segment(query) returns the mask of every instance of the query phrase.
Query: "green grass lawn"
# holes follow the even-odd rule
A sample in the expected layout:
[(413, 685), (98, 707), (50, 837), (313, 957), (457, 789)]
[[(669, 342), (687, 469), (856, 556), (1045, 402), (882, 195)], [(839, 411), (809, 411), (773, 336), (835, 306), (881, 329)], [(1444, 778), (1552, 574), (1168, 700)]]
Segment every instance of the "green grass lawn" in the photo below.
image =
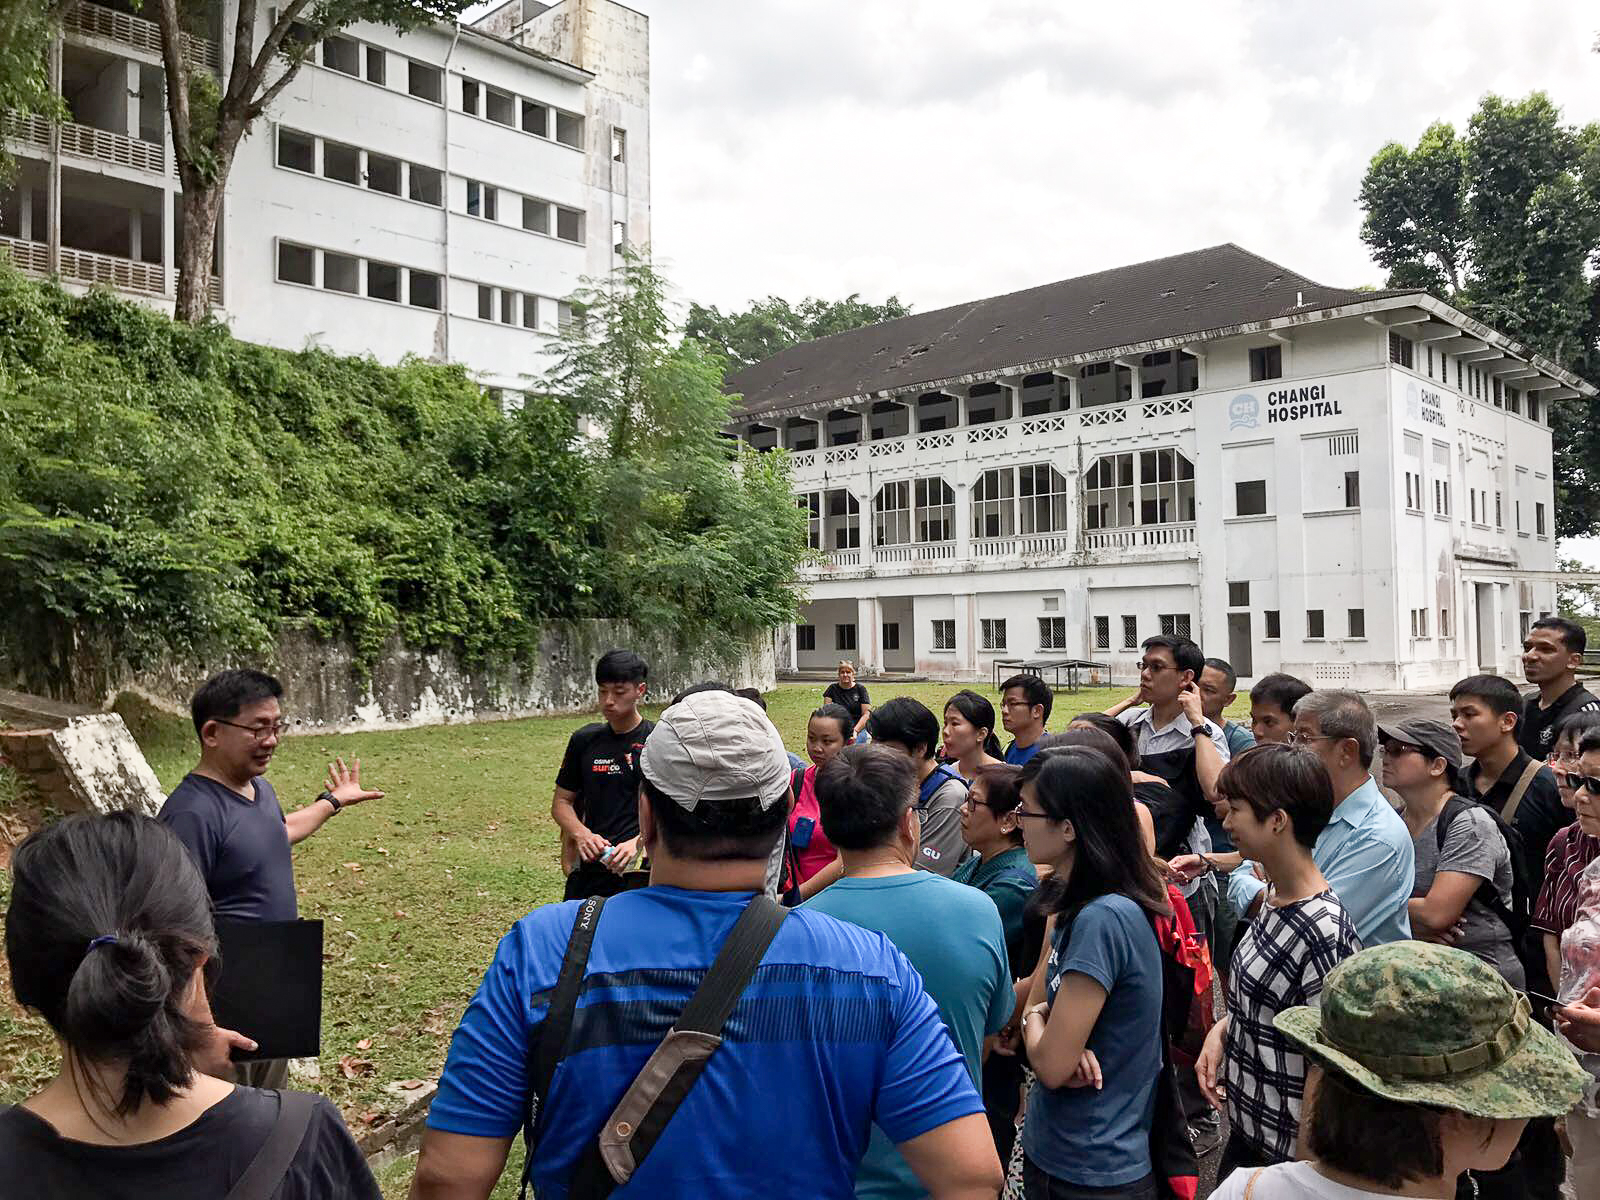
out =
[[(561, 897), (557, 829), (547, 813), (555, 776), (567, 737), (591, 717), (579, 715), (387, 732), (295, 736), (282, 742), (269, 775), (287, 809), (305, 804), (319, 791), (327, 764), (336, 756), (362, 760), (364, 782), (387, 792), (384, 799), (347, 811), (294, 851), (302, 915), (326, 922), (322, 1088), (357, 1125), (387, 1112), (386, 1083), (438, 1075), (455, 1025), (503, 933), (529, 909)], [(54, 1043), (42, 1025), (0, 1005), (0, 1103), (16, 1102), (55, 1070)], [(127, 709), (130, 725), (165, 788), (173, 787), (193, 763), (192, 732), (182, 720)], [(788, 745), (803, 755), (806, 718), (820, 700), (820, 685), (785, 685), (769, 695), (770, 714)], [(1057, 697), (1051, 728), (1060, 729), (1070, 713), (1107, 706), (1126, 692), (1098, 689)], [(875, 689), (880, 702), (892, 694), (914, 695), (938, 712), (957, 685), (922, 683)], [(401, 1164), (388, 1174), (386, 1194), (403, 1195), (410, 1170)], [(0, 812), (5, 809), (10, 784), (0, 770)], [(6, 901), (8, 874), (0, 871), (0, 905)], [(355, 1061), (353, 1079), (340, 1069), (345, 1058)]]

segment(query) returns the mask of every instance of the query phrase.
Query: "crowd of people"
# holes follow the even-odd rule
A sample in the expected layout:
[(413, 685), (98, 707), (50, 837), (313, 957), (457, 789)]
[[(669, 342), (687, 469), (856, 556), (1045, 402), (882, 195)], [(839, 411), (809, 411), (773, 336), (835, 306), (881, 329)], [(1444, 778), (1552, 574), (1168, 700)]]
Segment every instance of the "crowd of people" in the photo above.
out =
[[(414, 1200), (484, 1200), (499, 1183), (515, 1139), (526, 1141), (523, 1183), (541, 1197), (702, 1196), (1193, 1198), (1200, 1156), (1219, 1150), (1219, 1196), (1234, 1200), (1387, 1195), (1557, 1198), (1569, 1178), (1581, 1200), (1600, 1193), (1600, 703), (1577, 682), (1584, 630), (1550, 617), (1529, 631), (1522, 661), (1532, 694), (1495, 675), (1472, 675), (1450, 690), (1451, 720), (1413, 716), (1380, 725), (1364, 697), (1274, 673), (1251, 688), (1249, 726), (1224, 716), (1237, 697), (1235, 670), (1182, 636), (1146, 640), (1136, 695), (1051, 727), (1056, 694), (1033, 674), (1005, 680), (997, 709), (975, 690), (955, 691), (939, 714), (906, 695), (874, 705), (847, 662), (807, 722), (804, 758), (786, 748), (759, 694), (700, 683), (644, 719), (649, 665), (627, 649), (606, 653), (594, 670), (600, 720), (572, 734), (554, 786), (566, 901), (537, 907), (505, 934), (453, 1037), (411, 1186)], [(284, 1089), (283, 1061), (233, 1061), (255, 1045), (211, 1017), (218, 920), (280, 922), (298, 916), (290, 846), (378, 792), (337, 761), (316, 801), (286, 814), (264, 776), (283, 728), (278, 682), (256, 671), (227, 671), (204, 684), (192, 705), (200, 758), (159, 816), (69, 817), (31, 836), (16, 850), (5, 944), (16, 999), (48, 1020), (63, 1047), (59, 1074), (0, 1119), (1, 1197), (377, 1197), (378, 1190), (335, 1109)]]

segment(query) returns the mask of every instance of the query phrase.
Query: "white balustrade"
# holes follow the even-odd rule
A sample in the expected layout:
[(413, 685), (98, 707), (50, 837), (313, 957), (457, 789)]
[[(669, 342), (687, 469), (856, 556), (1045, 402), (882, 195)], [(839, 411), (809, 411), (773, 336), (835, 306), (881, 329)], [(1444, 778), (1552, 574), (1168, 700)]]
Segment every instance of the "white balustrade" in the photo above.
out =
[(853, 444), (828, 448), (825, 452), (824, 459), (825, 463), (830, 465), (847, 462), (856, 462), (859, 456), (859, 447)]

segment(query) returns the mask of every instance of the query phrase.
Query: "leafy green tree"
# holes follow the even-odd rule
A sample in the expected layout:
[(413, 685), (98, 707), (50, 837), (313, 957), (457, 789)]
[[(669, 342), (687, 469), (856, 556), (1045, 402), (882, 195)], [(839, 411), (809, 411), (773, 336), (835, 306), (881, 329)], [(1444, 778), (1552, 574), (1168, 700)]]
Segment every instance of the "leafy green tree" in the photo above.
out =
[(785, 456), (757, 454), (723, 437), (734, 399), (722, 391), (724, 361), (692, 336), (674, 340), (666, 306), (664, 280), (647, 260), (630, 251), (610, 280), (588, 282), (575, 298), (584, 320), (563, 335), (549, 379), (551, 391), (593, 430), (588, 447), (596, 513), (595, 611), (697, 632), (768, 627), (793, 618), (797, 603), (794, 571), (806, 555), (805, 520), (793, 501)]
[[(1391, 142), (1374, 155), (1362, 183), (1363, 237), (1378, 264), (1389, 270), (1389, 287), (1423, 287), (1579, 374), (1594, 378), (1600, 366), (1600, 292), (1591, 270), (1600, 260), (1600, 123), (1579, 128), (1563, 124), (1560, 112), (1542, 92), (1516, 102), (1486, 95), (1461, 136), (1446, 122), (1429, 126), (1413, 149)], [(1554, 402), (1551, 417), (1555, 454), (1558, 536), (1580, 536), (1600, 529), (1600, 405), (1584, 398)]]
[(183, 42), (186, 34), (205, 30), (215, 8), (211, 0), (149, 0), (152, 16), (160, 28), (168, 110), (178, 171), (183, 187), (177, 252), (178, 275), (175, 316), (192, 324), (209, 315), (208, 292), (218, 217), (226, 183), (240, 142), (327, 36), (358, 21), (382, 24), (403, 32), (438, 21), (455, 21), (469, 0), (287, 0), (272, 9), (258, 0), (235, 0), (230, 59), (221, 82), (192, 62)]
[[(50, 47), (64, 16), (79, 0), (0, 0), (0, 112), (37, 113), (59, 118), (64, 114), (64, 106), (50, 79), (48, 60)], [(0, 139), (0, 182), (9, 179), (15, 172), (15, 161), (4, 141)]]
[(892, 295), (880, 306), (862, 300), (854, 293), (841, 301), (829, 301), (809, 296), (796, 306), (775, 295), (751, 304), (747, 309), (724, 314), (715, 307), (691, 303), (684, 328), (685, 335), (700, 341), (726, 359), (730, 373), (758, 363), (795, 344), (866, 325), (906, 316), (911, 310)]

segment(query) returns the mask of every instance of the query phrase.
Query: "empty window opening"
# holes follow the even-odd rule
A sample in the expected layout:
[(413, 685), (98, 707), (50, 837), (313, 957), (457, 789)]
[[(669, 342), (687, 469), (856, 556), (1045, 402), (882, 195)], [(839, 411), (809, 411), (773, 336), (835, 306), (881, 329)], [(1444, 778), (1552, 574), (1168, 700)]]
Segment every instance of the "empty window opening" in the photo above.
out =
[(323, 253), (323, 287), (328, 290), (359, 295), (361, 290), (360, 281), (360, 260), (356, 257), (328, 252)]
[(326, 38), (322, 43), (322, 65), (329, 69), (353, 76), (359, 76), (361, 72), (361, 46), (353, 40), (342, 36), (334, 35)]
[(277, 162), (279, 166), (307, 173), (315, 173), (315, 137), (285, 128), (278, 128)]
[(1278, 378), (1283, 375), (1282, 360), (1282, 347), (1277, 345), (1253, 348), (1249, 352), (1250, 381), (1255, 382)]
[(582, 147), (582, 131), (583, 119), (576, 115), (556, 110), (556, 140), (561, 143), (573, 147)]
[(408, 63), (408, 91), (410, 95), (436, 104), (442, 102), (442, 73), (440, 69), (411, 59)]
[(398, 303), (401, 299), (400, 284), (400, 267), (391, 264), (369, 261), (367, 265), (367, 285), (366, 294), (371, 298)]
[(285, 242), (280, 242), (278, 248), (278, 258), (277, 277), (282, 282), (310, 285), (315, 285), (315, 271), (316, 253), (314, 249)]
[(369, 152), (367, 156), (367, 185), (369, 189), (396, 196), (401, 194), (401, 184), (402, 166), (399, 160)]
[(355, 147), (335, 142), (323, 140), (323, 175), (327, 178), (359, 186), (361, 182), (361, 151)]
[(546, 106), (527, 100), (521, 100), (521, 127), (524, 132), (548, 138), (549, 134), (549, 110)]
[(409, 168), (408, 192), (410, 199), (435, 206), (441, 206), (443, 202), (443, 173), (430, 167), (412, 164)]
[(408, 291), (409, 303), (416, 307), (438, 310), (442, 309), (441, 279), (437, 274), (411, 270), (408, 274)]

